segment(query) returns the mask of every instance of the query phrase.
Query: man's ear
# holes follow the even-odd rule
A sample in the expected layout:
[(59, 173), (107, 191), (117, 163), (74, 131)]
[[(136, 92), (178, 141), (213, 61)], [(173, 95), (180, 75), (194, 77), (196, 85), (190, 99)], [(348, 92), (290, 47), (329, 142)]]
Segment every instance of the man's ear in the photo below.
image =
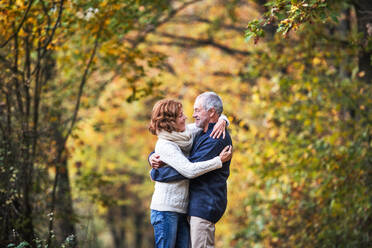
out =
[(210, 118), (214, 117), (216, 114), (217, 114), (215, 109), (213, 108), (211, 108), (208, 110)]

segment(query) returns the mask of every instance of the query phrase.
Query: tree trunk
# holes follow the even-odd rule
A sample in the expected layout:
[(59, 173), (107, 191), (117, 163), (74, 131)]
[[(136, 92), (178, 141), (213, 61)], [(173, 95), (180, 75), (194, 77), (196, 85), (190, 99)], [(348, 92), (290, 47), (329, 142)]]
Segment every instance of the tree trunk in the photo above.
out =
[(355, 0), (354, 3), (356, 11), (357, 20), (358, 28), (358, 32), (363, 34), (363, 36), (361, 40), (362, 44), (362, 49), (360, 49), (359, 58), (359, 77), (365, 81), (370, 84), (372, 83), (372, 67), (371, 63), (372, 49), (372, 41), (368, 39), (372, 37), (372, 0)]
[(75, 228), (75, 217), (72, 204), (71, 193), (71, 189), (70, 185), (68, 169), (67, 164), (67, 157), (62, 155), (62, 161), (59, 162), (59, 166), (57, 168), (59, 169), (59, 173), (56, 196), (56, 220), (58, 227), (57, 238), (59, 242), (63, 242), (69, 235), (74, 235), (74, 241), (73, 248), (77, 245), (76, 233)]
[[(347, 37), (350, 35), (351, 27), (351, 15), (350, 13), (351, 9), (347, 7), (342, 13), (340, 22), (338, 27), (337, 28), (339, 35), (340, 39), (344, 39), (342, 38)], [(340, 63), (339, 69), (339, 73), (341, 78), (351, 78), (351, 71), (346, 69), (347, 67), (351, 62), (351, 58), (347, 57), (342, 63)]]
[(108, 210), (107, 219), (113, 239), (115, 248), (121, 248), (125, 247), (126, 239), (126, 234), (125, 221), (127, 210), (126, 206), (119, 206), (121, 207), (114, 206), (110, 206)]
[[(370, 84), (372, 83), (372, 66), (371, 64), (372, 52), (372, 0), (354, 0), (354, 3), (356, 11), (358, 30), (363, 36), (361, 40), (362, 45), (362, 49), (360, 49), (358, 61), (359, 69), (359, 77), (367, 83)], [(370, 214), (366, 220), (360, 223), (363, 229), (367, 233), (369, 237), (372, 237), (372, 217)], [(371, 173), (368, 173), (364, 183), (366, 184), (369, 189), (370, 193), (372, 189), (372, 175), (370, 165), (367, 165), (366, 171), (368, 171)], [(368, 246), (368, 242), (371, 240), (366, 240), (364, 245)], [(369, 136), (369, 143), (372, 139), (371, 134)], [(372, 195), (369, 200), (372, 202)]]
[(135, 247), (137, 248), (141, 248), (142, 246), (143, 241), (144, 237), (143, 232), (143, 221), (145, 216), (143, 212), (140, 212), (135, 214), (135, 218), (134, 222), (135, 228)]

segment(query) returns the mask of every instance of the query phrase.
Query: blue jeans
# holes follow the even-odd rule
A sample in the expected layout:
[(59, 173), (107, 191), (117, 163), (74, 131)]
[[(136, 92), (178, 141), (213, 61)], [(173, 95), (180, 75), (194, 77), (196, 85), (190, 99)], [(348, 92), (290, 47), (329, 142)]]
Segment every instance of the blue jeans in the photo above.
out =
[(175, 212), (151, 210), (151, 223), (154, 229), (155, 243), (155, 248), (190, 248), (190, 231), (189, 224), (187, 220), (187, 215)]

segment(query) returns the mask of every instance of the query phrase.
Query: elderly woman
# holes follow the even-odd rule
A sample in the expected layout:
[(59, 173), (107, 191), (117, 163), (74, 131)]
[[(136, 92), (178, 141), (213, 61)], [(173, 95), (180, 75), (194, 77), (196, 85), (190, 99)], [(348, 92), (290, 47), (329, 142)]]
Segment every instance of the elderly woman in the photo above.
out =
[[(227, 146), (217, 157), (207, 161), (191, 163), (187, 158), (192, 146), (194, 137), (201, 129), (192, 124), (186, 125), (186, 119), (180, 102), (173, 100), (160, 100), (153, 107), (149, 129), (152, 134), (157, 135), (158, 139), (155, 148), (156, 154), (160, 155), (161, 160), (187, 178), (194, 178), (213, 170), (221, 168), (223, 163), (231, 159), (231, 147)], [(155, 182), (155, 189), (152, 198), (151, 207), (151, 222), (154, 229), (156, 248), (171, 248), (175, 247), (184, 248), (189, 248), (190, 244), (189, 235), (189, 225), (187, 219), (187, 211), (189, 196), (189, 179), (165, 183), (159, 182)], [(216, 133), (222, 133), (225, 129), (225, 116), (221, 117), (216, 125)]]

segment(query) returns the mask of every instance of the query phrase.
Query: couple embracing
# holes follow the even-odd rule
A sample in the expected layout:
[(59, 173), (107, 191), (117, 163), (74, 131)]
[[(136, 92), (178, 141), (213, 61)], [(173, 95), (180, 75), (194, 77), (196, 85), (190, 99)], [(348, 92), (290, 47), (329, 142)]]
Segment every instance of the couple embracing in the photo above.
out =
[(153, 107), (149, 131), (158, 137), (154, 153), (150, 154), (149, 161), (152, 167), (151, 178), (156, 182), (151, 204), (151, 223), (154, 229), (155, 243), (157, 248), (190, 248), (214, 247), (215, 224), (222, 216), (225, 211), (227, 203), (227, 188), (226, 181), (229, 175), (229, 167), (232, 155), (232, 142), (226, 127), (229, 123), (227, 117), (222, 115), (223, 107), (221, 98), (215, 92), (205, 92), (197, 97), (194, 104), (194, 111), (193, 116), (195, 123), (186, 125), (186, 119), (180, 102), (173, 100), (161, 100)]

